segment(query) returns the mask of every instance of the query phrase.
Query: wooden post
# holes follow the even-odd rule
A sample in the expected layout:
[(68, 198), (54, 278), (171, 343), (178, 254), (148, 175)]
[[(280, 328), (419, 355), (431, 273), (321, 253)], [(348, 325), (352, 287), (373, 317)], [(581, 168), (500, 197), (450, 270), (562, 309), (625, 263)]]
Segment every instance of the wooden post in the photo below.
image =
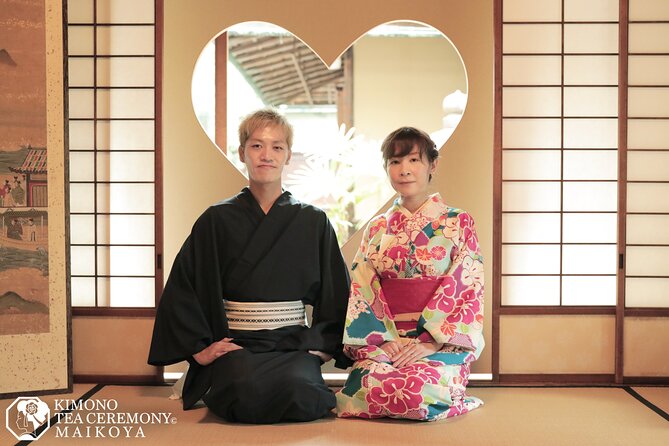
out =
[(348, 131), (354, 124), (353, 101), (353, 49), (349, 48), (342, 56), (343, 80), (343, 85), (337, 87), (337, 119), (339, 125), (345, 124)]
[(227, 33), (224, 33), (216, 38), (215, 43), (215, 142), (220, 149), (227, 154), (227, 72), (228, 50)]

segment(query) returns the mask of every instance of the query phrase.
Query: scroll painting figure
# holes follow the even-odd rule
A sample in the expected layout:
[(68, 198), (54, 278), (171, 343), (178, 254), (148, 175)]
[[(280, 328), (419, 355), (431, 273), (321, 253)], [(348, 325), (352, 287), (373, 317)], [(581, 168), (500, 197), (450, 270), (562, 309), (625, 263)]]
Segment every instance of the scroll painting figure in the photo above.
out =
[[(188, 410), (201, 398), (215, 414), (229, 421), (249, 423), (267, 423), (314, 420), (330, 414), (335, 405), (335, 397), (323, 381), (320, 366), (340, 350), (349, 284), (348, 271), (341, 255), (333, 228), (322, 210), (300, 202), (281, 187), (281, 171), (291, 157), (292, 127), (282, 116), (271, 110), (261, 110), (248, 116), (240, 125), (240, 158), (247, 166), (250, 185), (237, 195), (210, 207), (198, 218), (176, 258), (158, 308), (149, 358), (150, 365), (165, 365), (187, 360), (190, 365), (183, 389), (183, 407)], [(312, 326), (306, 324), (305, 305), (313, 305)]]
[(438, 194), (428, 195), (428, 185), (438, 164), (438, 152), (427, 134), (417, 129), (404, 127), (390, 134), (381, 145), (390, 183), (400, 196), (388, 211), (370, 220), (352, 266), (351, 287), (343, 341), (345, 354), (355, 361), (345, 385), (337, 394), (337, 414), (341, 417), (377, 418), (386, 417), (433, 421), (466, 413), (480, 406), (483, 401), (466, 393), (471, 363), (479, 357), (483, 348), (483, 263), (473, 219), (466, 211), (448, 206)]
[[(28, 335), (51, 332), (49, 307), (53, 302), (49, 287), (49, 261), (47, 171), (47, 85), (45, 10), (45, 2), (41, 0), (23, 0), (19, 2), (7, 1), (0, 3), (0, 108), (0, 212), (0, 336)], [(36, 225), (29, 227), (28, 218), (33, 218)], [(35, 229), (35, 238), (31, 237)]]

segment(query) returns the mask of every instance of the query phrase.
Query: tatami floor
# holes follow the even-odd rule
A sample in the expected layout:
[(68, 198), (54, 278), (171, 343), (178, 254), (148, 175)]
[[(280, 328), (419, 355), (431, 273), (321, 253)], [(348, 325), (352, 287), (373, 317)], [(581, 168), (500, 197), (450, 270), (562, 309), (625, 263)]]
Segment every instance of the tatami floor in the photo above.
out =
[[(46, 431), (36, 445), (85, 444), (121, 444), (156, 445), (324, 445), (458, 445), (669, 445), (669, 387), (642, 387), (622, 388), (600, 387), (475, 387), (470, 392), (486, 401), (482, 408), (464, 416), (432, 423), (391, 420), (358, 420), (329, 418), (309, 423), (284, 424), (260, 426), (225, 423), (209, 413), (205, 406), (184, 412), (179, 401), (169, 399), (171, 387), (131, 386), (99, 386), (77, 384), (71, 394), (39, 397), (53, 409), (55, 399), (88, 398), (89, 404), (99, 406), (92, 410), (78, 409)], [(137, 414), (138, 420), (149, 421), (150, 413), (162, 423), (146, 424), (118, 422), (126, 414)], [(4, 425), (0, 435), (0, 445), (18, 444)], [(0, 400), (0, 408), (3, 414), (14, 399)]]

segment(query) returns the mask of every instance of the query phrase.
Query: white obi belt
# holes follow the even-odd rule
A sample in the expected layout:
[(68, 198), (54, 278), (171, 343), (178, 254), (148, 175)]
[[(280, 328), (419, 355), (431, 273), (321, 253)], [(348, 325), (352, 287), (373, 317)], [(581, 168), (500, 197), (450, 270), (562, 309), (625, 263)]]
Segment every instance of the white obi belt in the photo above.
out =
[(302, 301), (258, 302), (237, 302), (228, 300), (224, 300), (224, 306), (228, 323), (228, 327), (233, 330), (270, 330), (293, 325), (307, 326), (307, 320), (305, 307)]

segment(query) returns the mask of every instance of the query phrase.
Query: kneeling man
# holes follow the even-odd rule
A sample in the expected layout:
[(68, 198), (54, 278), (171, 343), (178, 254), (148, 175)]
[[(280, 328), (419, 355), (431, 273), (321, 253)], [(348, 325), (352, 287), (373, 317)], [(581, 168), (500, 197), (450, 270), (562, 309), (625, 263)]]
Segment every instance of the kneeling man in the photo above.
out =
[[(183, 390), (183, 409), (189, 409), (201, 398), (212, 411), (225, 420), (249, 423), (272, 423), (286, 421), (309, 421), (323, 417), (335, 407), (335, 397), (322, 380), (320, 366), (340, 349), (348, 297), (349, 277), (331, 224), (322, 210), (298, 201), (281, 187), (281, 172), (291, 158), (292, 128), (283, 116), (272, 110), (261, 110), (246, 117), (239, 127), (240, 143), (239, 156), (248, 169), (249, 185), (238, 194), (209, 208), (198, 218), (175, 260), (157, 311), (149, 359), (150, 364), (160, 366), (187, 360), (190, 364)], [(312, 324), (307, 326), (304, 304), (313, 305)]]

